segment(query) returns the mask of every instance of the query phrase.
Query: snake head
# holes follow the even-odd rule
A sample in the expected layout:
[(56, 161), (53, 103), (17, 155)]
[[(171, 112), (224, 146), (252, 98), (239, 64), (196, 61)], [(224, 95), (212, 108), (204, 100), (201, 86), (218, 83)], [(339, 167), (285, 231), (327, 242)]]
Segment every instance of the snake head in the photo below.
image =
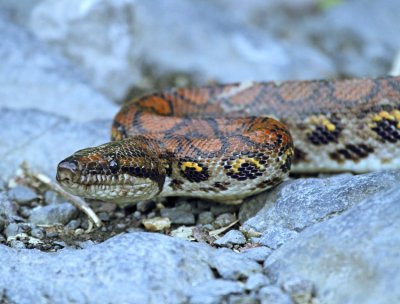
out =
[(87, 198), (114, 202), (123, 205), (127, 205), (152, 198), (162, 190), (165, 178), (165, 170), (158, 156), (158, 147), (156, 143), (150, 139), (145, 138), (141, 136), (119, 141), (107, 143), (99, 146), (80, 150), (76, 152), (59, 163), (57, 169), (57, 181), (65, 190), (73, 194)]

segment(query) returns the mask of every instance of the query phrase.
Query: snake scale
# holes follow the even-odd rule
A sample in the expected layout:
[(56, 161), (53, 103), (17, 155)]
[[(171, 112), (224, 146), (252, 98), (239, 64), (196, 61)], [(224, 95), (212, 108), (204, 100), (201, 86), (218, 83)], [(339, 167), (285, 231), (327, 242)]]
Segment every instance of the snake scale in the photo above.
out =
[(286, 178), (292, 165), (292, 171), (300, 173), (325, 172), (364, 172), (381, 169), (400, 168), (400, 77), (386, 76), (374, 79), (362, 79), (271, 82), (257, 82), (207, 86), (189, 89), (183, 88), (169, 90), (132, 100), (124, 105), (114, 119), (112, 127), (112, 141), (100, 146), (81, 150), (64, 160), (58, 165), (57, 180), (67, 191), (83, 197), (115, 202), (124, 205), (157, 197), (174, 196), (185, 196), (200, 197), (229, 204), (240, 203), (243, 198), (271, 188)]

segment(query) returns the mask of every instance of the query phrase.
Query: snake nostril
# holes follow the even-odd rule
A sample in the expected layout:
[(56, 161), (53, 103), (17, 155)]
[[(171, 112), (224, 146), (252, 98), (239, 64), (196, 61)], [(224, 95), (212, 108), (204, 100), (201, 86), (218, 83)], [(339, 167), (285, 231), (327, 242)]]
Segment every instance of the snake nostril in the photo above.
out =
[(75, 161), (63, 161), (59, 163), (57, 169), (57, 177), (56, 177), (58, 181), (72, 180), (72, 177), (75, 176), (78, 170), (78, 167)]

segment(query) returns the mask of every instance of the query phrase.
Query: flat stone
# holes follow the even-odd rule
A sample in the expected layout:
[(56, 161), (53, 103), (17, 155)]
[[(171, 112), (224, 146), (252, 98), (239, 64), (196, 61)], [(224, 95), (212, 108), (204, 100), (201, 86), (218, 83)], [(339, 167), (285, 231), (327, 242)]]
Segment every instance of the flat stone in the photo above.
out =
[(268, 304), (272, 303), (277, 304), (293, 304), (293, 303), (289, 296), (285, 293), (279, 287), (275, 286), (266, 286), (260, 289), (258, 294), (261, 301), (261, 304)]
[[(256, 215), (245, 222), (242, 227), (244, 231), (249, 231), (254, 230), (263, 233), (269, 230), (281, 228), (299, 232), (310, 226), (336, 216), (358, 204), (365, 199), (377, 193), (400, 185), (400, 171), (393, 170), (357, 175), (353, 176), (348, 174), (338, 175), (326, 178), (301, 178), (296, 180), (283, 183), (269, 192), (264, 193), (266, 204)], [(251, 202), (246, 202), (246, 204), (251, 204)]]
[(204, 211), (200, 213), (199, 212), (198, 220), (198, 224), (203, 224), (203, 225), (207, 224), (211, 224), (214, 220), (214, 217), (212, 212), (208, 211)]
[[(241, 282), (231, 281), (239, 278), (246, 279), (249, 275), (262, 271), (259, 264), (229, 250), (217, 250), (207, 245), (189, 242), (159, 234), (138, 232), (119, 235), (97, 245), (93, 245), (81, 250), (69, 249), (51, 253), (47, 253), (35, 250), (17, 250), (0, 244), (0, 260), (8, 262), (2, 264), (2, 274), (0, 278), (0, 289), (6, 297), (6, 302), (17, 303), (63, 302), (90, 303), (110, 302), (117, 303), (186, 303), (195, 295), (201, 296), (204, 290), (214, 295), (240, 293), (245, 289)], [(238, 276), (229, 275), (232, 279), (215, 277), (215, 273), (226, 274), (229, 267), (229, 272)], [(52, 284), (43, 284), (51, 280)]]
[(69, 203), (64, 203), (37, 207), (32, 210), (29, 220), (33, 223), (37, 225), (49, 225), (66, 224), (73, 218), (77, 216), (77, 210), (74, 206)]
[(160, 213), (162, 217), (166, 217), (170, 219), (173, 224), (187, 225), (191, 225), (195, 224), (195, 218), (193, 213), (189, 205), (189, 208), (182, 206), (171, 208), (164, 208), (160, 210)]
[(238, 230), (230, 230), (223, 236), (215, 241), (214, 242), (216, 245), (224, 247), (231, 247), (234, 245), (242, 245), (246, 243), (246, 239), (243, 234), (243, 233)]
[(228, 213), (224, 213), (220, 215), (214, 220), (213, 225), (216, 228), (226, 227), (227, 226), (235, 221), (236, 221), (236, 217), (234, 214)]
[(261, 273), (257, 273), (248, 277), (247, 282), (246, 280), (245, 288), (248, 290), (257, 290), (264, 286), (268, 285), (270, 284), (270, 280), (268, 277)]
[(282, 285), (283, 290), (288, 293), (293, 301), (297, 304), (308, 304), (313, 302), (314, 292), (314, 287), (312, 282), (308, 280), (301, 278), (297, 277), (293, 277), (285, 281)]
[(265, 232), (264, 233), (259, 239), (257, 242), (272, 249), (276, 249), (277, 248), (286, 242), (296, 237), (298, 233), (295, 231), (290, 230), (283, 227), (274, 227)]
[(153, 217), (155, 218), (144, 219), (143, 218), (142, 223), (147, 231), (162, 231), (167, 229), (170, 228), (171, 224), (171, 222), (169, 218), (161, 217)]
[[(270, 277), (281, 284), (295, 276), (299, 276), (311, 281), (315, 286), (318, 297), (324, 303), (395, 303), (400, 296), (400, 292), (397, 287), (400, 283), (400, 276), (398, 270), (400, 266), (399, 254), (400, 242), (400, 221), (400, 210), (398, 202), (400, 201), (400, 189), (397, 185), (391, 190), (383, 191), (358, 203), (346, 212), (310, 227), (272, 253), (266, 261), (264, 265)], [(386, 175), (387, 179), (374, 185), (379, 189), (383, 183), (391, 183), (390, 175)], [(353, 187), (352, 192), (358, 192)], [(356, 198), (361, 194), (355, 194)]]
[(219, 279), (215, 279), (213, 280), (207, 281), (198, 285), (193, 287), (192, 294), (190, 297), (190, 303), (197, 304), (210, 303), (220, 303), (223, 297), (231, 294), (240, 293), (244, 291), (243, 285), (238, 282), (231, 281)]
[(30, 202), (38, 198), (37, 194), (31, 188), (24, 186), (18, 185), (10, 190), (8, 193), (9, 198), (16, 201), (17, 203), (21, 204), (25, 204)]
[(272, 250), (270, 248), (263, 246), (259, 246), (261, 247), (256, 247), (247, 249), (241, 252), (241, 254), (245, 256), (247, 258), (254, 260), (258, 262), (262, 262), (266, 260), (268, 256), (272, 253)]

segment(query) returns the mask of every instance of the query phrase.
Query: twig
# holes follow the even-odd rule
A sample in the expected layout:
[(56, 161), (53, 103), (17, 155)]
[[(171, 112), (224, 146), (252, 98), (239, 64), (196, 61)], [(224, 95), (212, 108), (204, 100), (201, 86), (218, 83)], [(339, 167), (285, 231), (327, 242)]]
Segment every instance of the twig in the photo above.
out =
[(87, 215), (89, 219), (89, 226), (86, 232), (90, 232), (93, 227), (93, 222), (97, 227), (101, 227), (102, 223), (95, 213), (86, 202), (82, 199), (67, 192), (60, 186), (54, 182), (47, 176), (41, 173), (37, 172), (30, 168), (26, 162), (25, 162), (20, 165), (26, 177), (39, 182), (44, 185), (48, 188), (62, 196)]
[(229, 229), (235, 225), (240, 221), (238, 220), (237, 220), (233, 222), (227, 226), (214, 230), (210, 231), (209, 234), (211, 236), (216, 237), (220, 234), (224, 232)]

